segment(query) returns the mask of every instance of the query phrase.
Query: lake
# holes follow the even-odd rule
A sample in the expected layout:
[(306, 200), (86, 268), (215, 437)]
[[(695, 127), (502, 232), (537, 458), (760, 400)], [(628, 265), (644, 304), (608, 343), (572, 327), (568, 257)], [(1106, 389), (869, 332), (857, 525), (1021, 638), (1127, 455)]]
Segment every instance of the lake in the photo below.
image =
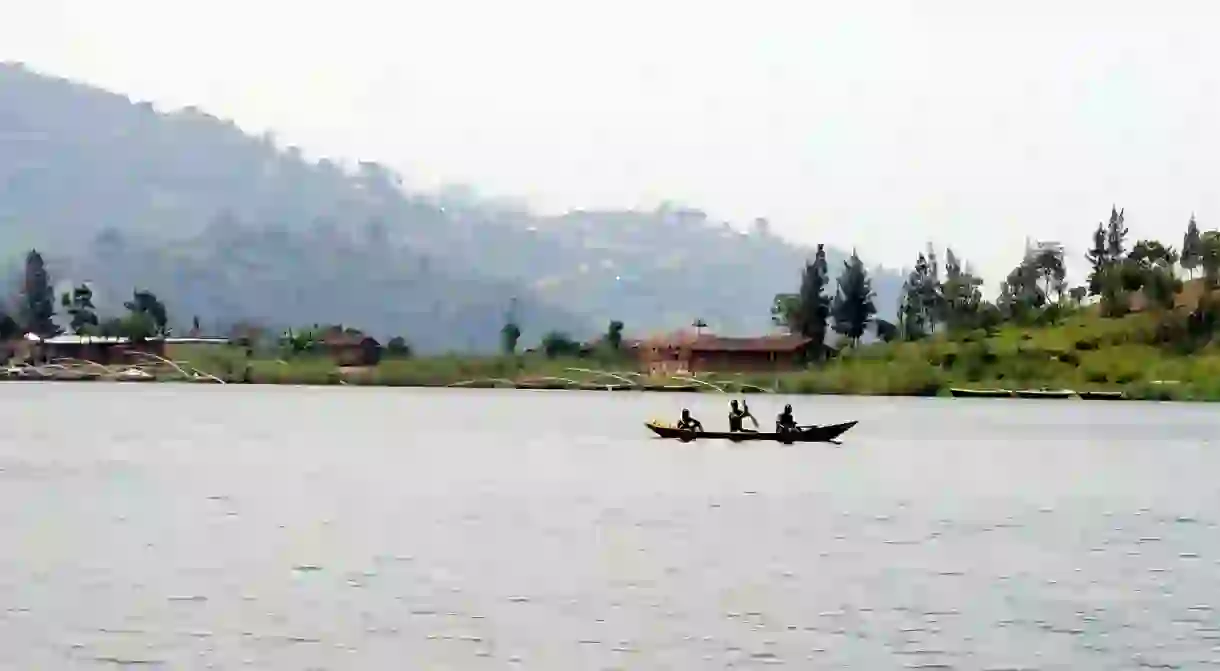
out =
[(861, 420), (840, 445), (681, 443), (651, 438), (641, 422), (654, 417), (675, 418), (685, 403), (709, 428), (726, 426), (726, 397), (716, 395), (287, 387), (6, 383), (0, 394), (0, 668), (25, 669), (559, 669), (1072, 669), (1199, 668), (1220, 663), (1220, 406), (1120, 402), (750, 397), (752, 408), (767, 425), (787, 400), (801, 423)]

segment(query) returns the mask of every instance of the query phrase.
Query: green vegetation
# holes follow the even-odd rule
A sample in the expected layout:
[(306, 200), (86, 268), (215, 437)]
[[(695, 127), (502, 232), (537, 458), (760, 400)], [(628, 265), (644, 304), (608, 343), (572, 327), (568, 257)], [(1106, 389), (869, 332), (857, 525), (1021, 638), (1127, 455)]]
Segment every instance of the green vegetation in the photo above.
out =
[[(1106, 318), (1083, 306), (1062, 317), (1058, 324), (1039, 327), (1005, 324), (996, 328), (954, 332), (908, 341), (883, 342), (848, 348), (832, 360), (802, 370), (772, 375), (704, 374), (699, 378), (733, 392), (763, 388), (785, 393), (896, 395), (946, 395), (950, 387), (1060, 388), (1125, 392), (1127, 398), (1159, 400), (1220, 400), (1220, 348), (1210, 343), (1188, 346), (1193, 317), (1189, 312), (1129, 314), (1120, 318)], [(617, 380), (588, 371), (632, 371), (636, 364), (603, 344), (585, 355), (531, 353), (490, 357), (388, 357), (374, 367), (344, 372), (329, 358), (316, 354), (247, 356), (241, 349), (186, 345), (175, 349), (169, 356), (231, 381), (241, 381), (248, 362), (253, 383), (384, 385), (389, 386), (511, 386), (510, 382), (561, 378), (589, 386), (619, 384)], [(640, 384), (673, 385), (687, 383), (682, 379), (637, 379)]]
[(439, 356), (433, 357), (387, 356), (374, 366), (343, 369), (329, 356), (313, 353), (254, 352), (252, 356), (243, 348), (185, 344), (171, 347), (168, 356), (175, 361), (212, 374), (228, 382), (244, 382), (247, 365), (250, 383), (324, 385), (339, 384), (389, 386), (469, 386), (473, 387), (512, 386), (511, 381), (542, 380), (553, 378), (556, 387), (566, 386), (558, 378), (589, 384), (608, 385), (622, 383), (608, 376), (585, 371), (632, 371), (635, 364), (610, 351), (598, 351), (584, 356), (566, 355), (548, 356), (543, 352), (497, 356)]
[(100, 326), (95, 307), (92, 300), (92, 289), (83, 283), (71, 291), (63, 294), (61, 300), (62, 306), (71, 318), (69, 329), (76, 334), (84, 334)]
[[(123, 302), (124, 313), (104, 319), (100, 318), (93, 302), (93, 291), (89, 285), (82, 284), (62, 294), (59, 301), (65, 313), (70, 317), (69, 330), (76, 335), (115, 336), (140, 341), (155, 337), (170, 335), (169, 316), (165, 305), (151, 291), (135, 290), (130, 301)], [(42, 256), (36, 249), (27, 253), (20, 293), (9, 303), (16, 304), (16, 310), (7, 309), (4, 301), (0, 301), (0, 340), (13, 340), (25, 333), (32, 333), (46, 339), (64, 333), (64, 329), (55, 322), (56, 317), (53, 283)]]
[[(905, 280), (821, 245), (812, 251), (783, 242), (759, 219), (750, 233), (737, 236), (699, 210), (665, 203), (654, 211), (576, 211), (553, 218), (459, 188), (431, 194), (409, 192), (390, 168), (368, 161), (350, 167), (243, 133), (233, 124), (191, 107), (168, 115), (115, 94), (0, 63), (0, 88), (8, 126), (22, 130), (0, 138), (0, 173), (12, 175), (4, 193), (4, 263), (0, 276), (16, 280), (0, 289), (0, 340), (13, 341), (26, 332), (122, 335), (140, 341), (206, 322), (208, 333), (236, 337), (241, 347), (188, 350), (180, 355), (227, 380), (370, 384), (447, 384), (492, 378), (576, 377), (568, 368), (633, 370), (637, 364), (623, 356), (624, 322), (642, 333), (689, 324), (719, 332), (755, 332), (765, 318), (828, 347), (812, 349), (806, 369), (776, 376), (712, 376), (714, 380), (801, 392), (936, 394), (952, 386), (1055, 387), (1121, 390), (1138, 397), (1213, 398), (1220, 310), (1212, 293), (1220, 284), (1220, 231), (1202, 230), (1192, 214), (1179, 247), (1155, 240), (1130, 241), (1123, 209), (1081, 232), (1090, 235), (1087, 281), (1068, 286), (1068, 260), (1056, 242), (1037, 242), (1003, 279), (995, 300), (983, 300), (983, 281), (950, 249), (920, 252)], [(387, 339), (380, 363), (360, 371), (344, 370), (318, 344), (334, 328), (350, 336), (366, 330)], [(488, 356), (419, 356), (442, 351), (483, 352)], [(360, 327), (304, 327), (314, 322), (342, 322)], [(597, 343), (583, 342), (608, 323)], [(790, 279), (796, 292), (775, 294)]]
[[(824, 293), (829, 283), (829, 272), (824, 245), (818, 244), (813, 262), (806, 262), (802, 274), (798, 292), (794, 294), (779, 294), (774, 298), (771, 311), (773, 322), (793, 333), (798, 333), (807, 337), (816, 342), (825, 342), (827, 328), (827, 322), (831, 315), (831, 301)], [(813, 360), (821, 360), (824, 350), (815, 350)]]
[(1008, 324), (991, 331), (979, 330), (908, 341), (873, 344), (847, 350), (825, 365), (778, 376), (759, 376), (750, 381), (788, 393), (866, 394), (871, 395), (947, 395), (949, 388), (1064, 389), (1124, 392), (1127, 398), (1157, 400), (1220, 400), (1220, 348), (1211, 343), (1198, 347), (1183, 347), (1191, 315), (1180, 313), (1174, 318), (1145, 312), (1108, 320), (1084, 308), (1053, 326), (1036, 327)]
[[(711, 374), (698, 376), (731, 392), (765, 389), (796, 394), (946, 395), (950, 387), (1047, 388), (1124, 391), (1128, 398), (1158, 400), (1220, 400), (1220, 348), (1213, 344), (1184, 348), (1181, 344), (1191, 328), (1189, 312), (1175, 320), (1150, 312), (1105, 319), (1089, 308), (1080, 308), (1054, 325), (1035, 328), (1014, 324), (905, 341), (875, 343), (847, 349), (833, 360), (793, 372), (762, 375)], [(250, 382), (275, 384), (421, 386), (511, 386), (510, 382), (561, 378), (588, 386), (620, 384), (616, 379), (586, 371), (634, 371), (636, 363), (607, 348), (580, 356), (567, 354), (548, 356), (545, 351), (504, 356), (387, 357), (373, 367), (344, 372), (327, 356), (309, 353), (282, 356), (266, 353), (249, 358), (241, 348), (187, 345), (174, 347), (169, 357), (232, 382), (242, 381), (248, 363)], [(686, 383), (685, 379), (636, 379), (640, 384), (675, 385)], [(555, 386), (575, 386), (553, 380)]]
[(54, 291), (42, 256), (35, 250), (31, 250), (26, 258), (20, 293), (17, 303), (18, 307), (19, 322), (30, 332), (44, 337), (57, 334), (60, 330), (53, 320), (54, 314)]
[(834, 330), (846, 338), (853, 346), (858, 344), (866, 329), (876, 313), (874, 302), (875, 295), (871, 287), (871, 281), (858, 255), (853, 251), (851, 258), (845, 264), (844, 269), (838, 280), (838, 289), (832, 304), (831, 311), (834, 321)]
[[(835, 358), (800, 371), (769, 378), (780, 391), (811, 393), (936, 395), (955, 388), (1059, 389), (1121, 391), (1129, 398), (1173, 400), (1220, 400), (1220, 303), (1220, 231), (1200, 232), (1192, 214), (1180, 252), (1156, 240), (1141, 240), (1128, 247), (1124, 211), (1113, 208), (1108, 222), (1098, 224), (1086, 259), (1090, 264), (1087, 286), (1067, 288), (1067, 268), (1062, 245), (1043, 241), (1030, 246), (1019, 264), (1006, 276), (996, 301), (982, 300), (980, 280), (948, 249), (943, 276), (934, 249), (920, 254), (903, 288), (896, 326), (874, 318), (868, 304), (867, 275), (856, 257), (844, 269), (832, 310), (836, 331), (844, 336)], [(824, 315), (825, 298), (818, 289), (825, 284), (807, 264), (799, 293), (776, 295), (773, 310), (777, 322), (812, 338), (822, 331), (817, 320), (805, 315)], [(882, 342), (861, 345), (862, 324), (870, 322)], [(1203, 269), (1203, 278), (1193, 280), (1195, 269)], [(1192, 280), (1182, 282), (1179, 266)]]
[[(1113, 209), (1109, 220), (1094, 231), (1087, 285), (1068, 288), (1063, 246), (1049, 241), (1031, 244), (1020, 263), (1007, 275), (994, 302), (982, 299), (981, 280), (949, 249), (942, 268), (935, 249), (920, 253), (903, 287), (896, 324), (879, 319), (865, 263), (855, 253), (845, 262), (831, 299), (828, 264), (821, 248), (803, 268), (798, 292), (774, 296), (772, 320), (791, 331), (825, 341), (831, 328), (840, 336), (836, 346), (814, 351), (803, 369), (767, 375), (704, 374), (699, 379), (731, 392), (764, 389), (790, 393), (945, 395), (951, 387), (1122, 391), (1129, 399), (1220, 400), (1220, 303), (1220, 233), (1200, 230), (1192, 215), (1183, 243), (1184, 253), (1155, 240), (1141, 240), (1128, 247), (1124, 211)], [(689, 378), (647, 379), (638, 372), (639, 362), (623, 349), (624, 322), (612, 319), (599, 339), (587, 344), (558, 329), (544, 334), (535, 348), (520, 351), (515, 301), (498, 329), (503, 353), (496, 356), (417, 356), (406, 336), (391, 339), (374, 365), (342, 366), (327, 345), (330, 336), (364, 336), (360, 330), (338, 325), (290, 329), (272, 340), (258, 327), (241, 331), (234, 347), (183, 345), (169, 352), (173, 359), (231, 382), (413, 386), (578, 386), (694, 386)], [(170, 333), (168, 309), (151, 291), (135, 290), (121, 317), (99, 317), (87, 285), (63, 294), (60, 302), (75, 332), (125, 335), (138, 340)], [(56, 334), (50, 278), (39, 254), (31, 251), (15, 314), (0, 314), (0, 327), (10, 336), (33, 328)], [(870, 327), (877, 341), (862, 342)]]

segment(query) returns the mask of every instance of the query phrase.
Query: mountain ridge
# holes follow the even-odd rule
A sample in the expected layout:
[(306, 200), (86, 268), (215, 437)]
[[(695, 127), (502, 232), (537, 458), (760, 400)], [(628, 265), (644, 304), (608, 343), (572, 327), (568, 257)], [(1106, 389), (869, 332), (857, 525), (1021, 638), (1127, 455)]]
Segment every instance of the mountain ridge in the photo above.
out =
[[(433, 194), (409, 193), (392, 170), (369, 160), (350, 168), (326, 158), (307, 162), (298, 148), (277, 146), (269, 136), (254, 137), (234, 124), (193, 108), (166, 113), (120, 94), (0, 63), (0, 251), (13, 263), (31, 246), (46, 252), (57, 277), (96, 282), (103, 300), (124, 300), (134, 283), (162, 294), (178, 323), (199, 315), (205, 323), (259, 319), (274, 327), (353, 320), (377, 336), (404, 335), (420, 350), (495, 349), (506, 312), (516, 310), (527, 343), (554, 328), (587, 338), (613, 319), (625, 321), (629, 332), (671, 331), (699, 318), (721, 332), (757, 333), (769, 329), (769, 308), (773, 294), (794, 290), (809, 248), (788, 243), (762, 230), (740, 232), (689, 208), (660, 207), (655, 210), (579, 210), (544, 216), (501, 206), (456, 188)], [(880, 313), (891, 312), (902, 279), (893, 273), (875, 278)], [(832, 273), (845, 255), (831, 252)]]

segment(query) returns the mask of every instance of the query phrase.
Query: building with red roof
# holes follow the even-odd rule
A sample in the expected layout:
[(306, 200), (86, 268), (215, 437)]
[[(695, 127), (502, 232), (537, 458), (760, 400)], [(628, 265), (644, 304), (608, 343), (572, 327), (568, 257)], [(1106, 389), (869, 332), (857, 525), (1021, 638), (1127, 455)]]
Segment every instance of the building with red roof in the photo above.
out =
[(768, 335), (749, 337), (729, 337), (686, 332), (648, 339), (640, 342), (638, 350), (642, 364), (650, 374), (690, 374), (708, 372), (776, 372), (798, 368), (803, 363), (813, 340), (797, 334)]

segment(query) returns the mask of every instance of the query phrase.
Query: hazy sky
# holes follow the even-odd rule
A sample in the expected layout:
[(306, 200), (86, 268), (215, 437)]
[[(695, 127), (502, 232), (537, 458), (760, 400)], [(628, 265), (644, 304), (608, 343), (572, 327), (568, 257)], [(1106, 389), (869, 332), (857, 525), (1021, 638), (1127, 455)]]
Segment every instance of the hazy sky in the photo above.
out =
[(0, 25), (0, 57), (174, 107), (193, 103), (256, 132), (269, 128), (310, 153), (379, 160), (398, 169), (416, 186), (466, 181), (488, 194), (524, 196), (536, 209), (651, 206), (663, 198), (689, 204), (742, 225), (761, 215), (788, 238), (858, 247), (866, 261), (906, 266), (927, 240), (952, 244), (995, 282), (1019, 258), (1025, 236), (1063, 241), (1077, 269), (1092, 228), (1115, 203), (1126, 209), (1133, 236), (1157, 236), (1176, 245), (1193, 210), (1204, 228), (1220, 227), (1220, 12), (1215, 0), (1033, 0), (1014, 4), (973, 0), (872, 0), (868, 2), (711, 2), (707, 0), (537, 0), (321, 1), (9, 0)]

